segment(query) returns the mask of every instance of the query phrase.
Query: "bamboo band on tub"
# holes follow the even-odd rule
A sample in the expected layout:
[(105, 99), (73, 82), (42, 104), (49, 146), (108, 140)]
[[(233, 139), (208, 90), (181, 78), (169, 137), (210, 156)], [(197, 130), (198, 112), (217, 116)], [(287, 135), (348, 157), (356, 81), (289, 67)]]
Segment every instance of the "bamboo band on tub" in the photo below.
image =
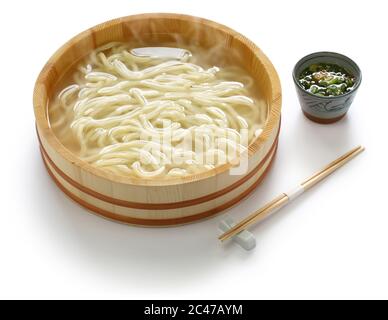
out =
[(58, 168), (48, 155), (42, 145), (40, 145), (41, 152), (44, 157), (44, 160), (48, 162), (53, 169), (65, 180), (74, 187), (98, 199), (117, 205), (130, 208), (149, 210), (166, 210), (186, 207), (209, 201), (221, 196), (235, 189), (254, 176), (273, 153), (273, 152), (277, 146), (278, 140), (277, 138), (269, 151), (259, 164), (247, 175), (242, 178), (231, 185), (217, 192), (199, 198), (183, 201), (171, 203), (144, 203), (132, 202), (114, 198), (101, 194), (82, 185), (71, 178)]
[(268, 163), (265, 169), (258, 179), (251, 184), (247, 189), (231, 200), (217, 207), (207, 211), (193, 214), (193, 215), (183, 217), (156, 219), (139, 218), (128, 216), (126, 216), (100, 208), (82, 199), (67, 189), (59, 180), (55, 175), (55, 173), (50, 169), (48, 161), (44, 154), (44, 151), (41, 147), (41, 152), (44, 164), (50, 176), (61, 190), (74, 201), (89, 210), (103, 217), (116, 221), (128, 224), (146, 226), (168, 226), (186, 224), (198, 220), (207, 218), (231, 207), (249, 195), (262, 181), (271, 167), (277, 148), (277, 139), (274, 144), (275, 146), (269, 158), (267, 159)]
[(232, 191), (240, 186), (255, 175), (266, 162), (273, 153), (278, 143), (278, 137), (280, 130), (280, 125), (274, 142), (270, 149), (258, 165), (242, 178), (223, 189), (205, 196), (193, 199), (169, 203), (144, 203), (128, 201), (107, 196), (84, 186), (70, 177), (61, 170), (51, 159), (44, 148), (37, 131), (37, 134), (41, 151), (45, 159), (55, 171), (57, 173), (70, 184), (81, 191), (87, 194), (106, 202), (116, 205), (129, 208), (148, 210), (165, 210), (182, 208), (191, 206), (213, 200)]

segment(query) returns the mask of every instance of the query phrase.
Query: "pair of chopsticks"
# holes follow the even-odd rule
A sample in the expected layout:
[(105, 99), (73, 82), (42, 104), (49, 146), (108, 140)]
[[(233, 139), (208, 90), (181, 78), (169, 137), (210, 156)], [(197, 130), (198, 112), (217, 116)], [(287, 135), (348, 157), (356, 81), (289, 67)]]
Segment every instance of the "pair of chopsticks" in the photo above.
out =
[(366, 148), (359, 146), (346, 153), (329, 164), (325, 167), (302, 182), (294, 189), (288, 192), (284, 192), (265, 205), (260, 209), (254, 212), (226, 232), (219, 236), (219, 240), (224, 241), (234, 236), (249, 227), (261, 221), (306, 191), (314, 186), (319, 182), (338, 169), (362, 152)]

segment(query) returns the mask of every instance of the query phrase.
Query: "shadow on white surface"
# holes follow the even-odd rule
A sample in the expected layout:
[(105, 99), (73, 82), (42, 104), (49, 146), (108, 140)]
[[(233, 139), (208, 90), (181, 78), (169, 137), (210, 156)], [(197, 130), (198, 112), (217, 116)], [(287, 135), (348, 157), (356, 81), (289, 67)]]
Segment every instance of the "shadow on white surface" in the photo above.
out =
[[(291, 145), (283, 144), (281, 138), (280, 143), (281, 155), (279, 172), (277, 172), (276, 183), (280, 184), (283, 176), (286, 182), (281, 185), (274, 186), (275, 195), (294, 187), (301, 182), (352, 148), (356, 146), (355, 140), (354, 129), (348, 115), (336, 123), (327, 125), (313, 122), (305, 117), (301, 111), (299, 114), (295, 114), (294, 127), (288, 127), (282, 131), (282, 135), (292, 135), (294, 141)], [(303, 202), (315, 202), (319, 204), (321, 200), (319, 193), (320, 184), (325, 184), (324, 180), (311, 190), (310, 190), (291, 203), (285, 208), (268, 217), (264, 222), (254, 226), (250, 229), (257, 237), (258, 243), (262, 242), (271, 230), (279, 223), (302, 210)], [(328, 180), (335, 179), (338, 173), (334, 173), (333, 176), (328, 176)], [(266, 197), (265, 202), (261, 201), (261, 206), (273, 197)], [(295, 104), (294, 108), (300, 107)]]
[[(31, 202), (33, 217), (38, 232), (46, 234), (48, 241), (52, 242), (53, 250), (58, 250), (62, 252), (64, 259), (70, 259), (69, 263), (86, 263), (91, 273), (95, 273), (100, 277), (115, 279), (125, 284), (158, 285), (183, 285), (187, 282), (193, 282), (207, 275), (214, 275), (217, 269), (223, 266), (225, 261), (232, 253), (235, 259), (244, 261), (250, 258), (251, 254), (230, 243), (223, 246), (219, 244), (217, 237), (218, 233), (217, 226), (220, 216), (188, 225), (168, 228), (149, 228), (129, 226), (104, 219), (93, 214), (75, 203), (60, 190), (51, 179), (45, 169), (38, 153), (36, 143), (29, 153), (29, 158), (34, 160), (29, 163), (29, 167), (34, 167), (34, 170), (29, 170), (27, 181)], [(233, 207), (230, 212), (237, 210)], [(79, 269), (85, 270), (85, 266)]]

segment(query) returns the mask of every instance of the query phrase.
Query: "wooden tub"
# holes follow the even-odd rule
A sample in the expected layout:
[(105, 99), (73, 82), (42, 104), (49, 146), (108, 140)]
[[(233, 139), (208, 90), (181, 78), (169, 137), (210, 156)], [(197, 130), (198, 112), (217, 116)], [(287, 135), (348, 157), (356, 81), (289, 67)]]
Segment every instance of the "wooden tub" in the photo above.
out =
[[(270, 166), (276, 151), (280, 126), (281, 92), (279, 79), (275, 70), (268, 58), (248, 39), (236, 32), (224, 26), (211, 21), (190, 16), (173, 14), (143, 14), (116, 19), (99, 25), (85, 31), (69, 41), (54, 54), (44, 67), (36, 82), (33, 100), (38, 138), (44, 163), (50, 175), (63, 192), (81, 205), (102, 216), (125, 223), (148, 226), (166, 226), (186, 223), (211, 216), (234, 205), (245, 197), (260, 183)], [(267, 122), (261, 135), (249, 145), (247, 172), (237, 175), (230, 175), (231, 164), (226, 164), (200, 174), (165, 180), (143, 180), (136, 178), (116, 175), (97, 168), (83, 161), (64, 147), (54, 134), (49, 124), (47, 112), (48, 102), (52, 95), (56, 83), (74, 62), (80, 60), (94, 49), (112, 41), (123, 41), (140, 36), (146, 39), (150, 36), (160, 38), (160, 42), (167, 41), (170, 34), (179, 34), (183, 37), (192, 37), (192, 29), (196, 30), (198, 44), (206, 48), (211, 46), (215, 38), (223, 42), (223, 46), (236, 48), (243, 57), (241, 62), (254, 78), (261, 93), (265, 97), (269, 110)]]

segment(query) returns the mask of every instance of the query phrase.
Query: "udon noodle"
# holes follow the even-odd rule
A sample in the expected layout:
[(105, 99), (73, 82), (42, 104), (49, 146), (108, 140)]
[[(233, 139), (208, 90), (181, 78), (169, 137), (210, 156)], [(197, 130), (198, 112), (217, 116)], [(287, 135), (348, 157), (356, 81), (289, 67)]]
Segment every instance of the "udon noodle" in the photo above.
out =
[(252, 140), (260, 134), (266, 118), (266, 107), (264, 102), (250, 93), (253, 80), (239, 67), (204, 67), (205, 63), (200, 63), (194, 50), (192, 56), (188, 55), (180, 59), (155, 57), (143, 57), (132, 54), (128, 44), (111, 43), (92, 52), (74, 74), (74, 81), (61, 90), (49, 108), (49, 116), (52, 128), (62, 143), (81, 158), (94, 166), (120, 174), (149, 178), (160, 178), (184, 176), (201, 172), (238, 158)]

